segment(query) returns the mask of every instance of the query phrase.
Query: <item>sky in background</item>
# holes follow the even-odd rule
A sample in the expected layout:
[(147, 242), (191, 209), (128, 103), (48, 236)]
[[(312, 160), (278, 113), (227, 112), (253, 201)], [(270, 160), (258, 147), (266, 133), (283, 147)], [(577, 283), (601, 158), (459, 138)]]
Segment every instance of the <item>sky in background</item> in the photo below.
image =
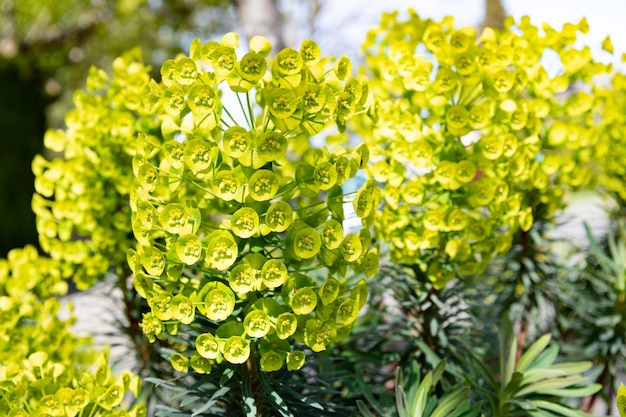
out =
[[(467, 25), (478, 26), (483, 18), (484, 0), (343, 0), (332, 2), (332, 7), (322, 7), (312, 37), (319, 41), (322, 50), (329, 54), (340, 55), (346, 53), (353, 58), (357, 58), (361, 44), (369, 28), (378, 24), (381, 13), (396, 10), (404, 11), (411, 7), (417, 11), (424, 18), (440, 19), (447, 15), (453, 15), (458, 28)], [(506, 12), (517, 20), (526, 15), (531, 16), (531, 22), (536, 25), (546, 22), (558, 29), (566, 22), (577, 23), (582, 17), (586, 17), (590, 27), (590, 33), (584, 37), (583, 42), (591, 47), (596, 58), (603, 61), (611, 60), (617, 64), (621, 59), (621, 54), (626, 51), (626, 0), (502, 0)], [(611, 36), (615, 51), (615, 59), (601, 50), (601, 42), (607, 35)]]

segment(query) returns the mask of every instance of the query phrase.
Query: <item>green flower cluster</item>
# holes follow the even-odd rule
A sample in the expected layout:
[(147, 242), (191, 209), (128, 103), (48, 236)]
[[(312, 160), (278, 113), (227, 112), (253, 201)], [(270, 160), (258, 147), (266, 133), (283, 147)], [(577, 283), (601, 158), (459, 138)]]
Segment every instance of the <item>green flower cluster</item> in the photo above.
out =
[(35, 213), (41, 247), (62, 265), (62, 273), (65, 278), (71, 277), (80, 289), (88, 288), (112, 267), (118, 275), (126, 275), (128, 270), (124, 254), (132, 244), (128, 195), (134, 186), (131, 163), (138, 130), (147, 131), (156, 120), (146, 112), (141, 104), (141, 94), (149, 79), (149, 67), (142, 65), (140, 49), (135, 49), (114, 60), (112, 79), (104, 71), (92, 68), (88, 77), (85, 91), (79, 89), (74, 96), (75, 108), (66, 113), (66, 130), (49, 130), (44, 137), (44, 144), (49, 151), (63, 153), (62, 157), (56, 157), (49, 161), (38, 155), (32, 163), (36, 193), (31, 204)]
[(626, 184), (623, 180), (626, 176), (626, 136), (624, 132), (626, 124), (626, 78), (625, 74), (615, 73), (610, 88), (596, 88), (593, 95), (600, 104), (594, 118), (590, 119), (591, 127), (597, 128), (599, 139), (595, 145), (593, 151), (598, 162), (599, 182), (606, 190), (622, 202), (626, 201)]
[(588, 28), (584, 18), (578, 25), (566, 24), (560, 32), (548, 26), (536, 27), (525, 17), (517, 25), (509, 18), (502, 32), (487, 28), (479, 35), (473, 27), (454, 28), (452, 18), (437, 22), (422, 19), (410, 9), (408, 20), (400, 21), (396, 13), (384, 15), (380, 26), (370, 31), (364, 46), (372, 91), (380, 101), (379, 122), (374, 129), (366, 128), (359, 131), (372, 154), (367, 174), (383, 187), (384, 206), (376, 222), (376, 235), (391, 243), (392, 262), (419, 266), (439, 288), (458, 274), (481, 273), (494, 256), (508, 251), (517, 230), (527, 231), (533, 224), (534, 210), (539, 204), (545, 208), (543, 215), (548, 217), (564, 206), (564, 197), (568, 191), (589, 185), (594, 181), (591, 146), (598, 139), (591, 125), (594, 98), (590, 87), (594, 76), (610, 71), (610, 66), (594, 62), (588, 47), (575, 49), (577, 32), (586, 32)]
[[(70, 327), (74, 321), (73, 316), (66, 320), (59, 318), (61, 306), (58, 300), (49, 296), (66, 293), (66, 283), (59, 278), (58, 262), (38, 255), (37, 250), (29, 246), (22, 249), (15, 249), (9, 252), (7, 259), (0, 259), (0, 390), (0, 414), (13, 417), (40, 416), (146, 416), (144, 406), (137, 406), (128, 412), (121, 402), (129, 390), (137, 397), (140, 387), (140, 379), (127, 371), (117, 378), (112, 376), (104, 354), (98, 356), (90, 346), (90, 339), (72, 334)], [(95, 363), (95, 370), (90, 370)]]
[[(182, 325), (199, 332), (195, 338), (195, 348), (171, 354), (171, 362), (176, 371), (187, 372), (189, 365), (198, 373), (210, 373), (214, 365), (224, 362), (236, 365), (254, 359), (264, 371), (300, 369), (306, 359), (298, 344), (318, 352), (347, 336), (368, 294), (364, 280), (352, 284), (349, 278), (361, 272), (372, 277), (378, 268), (378, 249), (371, 245), (370, 231), (380, 194), (374, 182), (367, 182), (356, 192), (346, 196), (341, 187), (368, 162), (368, 148), (316, 147), (314, 136), (333, 123), (342, 132), (348, 120), (359, 112), (366, 112), (373, 104), (366, 85), (352, 78), (350, 61), (344, 57), (336, 61), (322, 57), (318, 46), (312, 41), (303, 42), (300, 50), (286, 48), (269, 61), (270, 45), (266, 38), (256, 37), (249, 42), (250, 52), (237, 56), (238, 36), (229, 32), (218, 42), (192, 42), (189, 55), (166, 61), (161, 68), (162, 84), (151, 81), (144, 91), (144, 110), (158, 115), (161, 131), (140, 133), (132, 165), (138, 188), (131, 193), (132, 226), (138, 245), (127, 254), (137, 292), (148, 301), (151, 311), (143, 316), (141, 327), (151, 341), (177, 334)], [(357, 231), (344, 230), (345, 206), (352, 207), (350, 216), (360, 218), (364, 226)]]

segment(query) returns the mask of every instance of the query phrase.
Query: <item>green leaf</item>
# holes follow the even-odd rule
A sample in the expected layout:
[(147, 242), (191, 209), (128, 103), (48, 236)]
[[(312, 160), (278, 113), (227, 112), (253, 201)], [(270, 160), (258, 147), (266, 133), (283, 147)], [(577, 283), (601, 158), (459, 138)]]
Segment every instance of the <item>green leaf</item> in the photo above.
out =
[(375, 416), (367, 407), (363, 401), (359, 400), (357, 400), (357, 406), (363, 417), (375, 417)]
[(417, 361), (410, 362), (409, 374), (405, 381), (402, 384), (406, 397), (411, 399), (416, 398), (417, 394), (420, 384), (421, 378), (420, 367)]
[(281, 389), (292, 396), (310, 407), (323, 411), (324, 407), (318, 400), (311, 396), (311, 397), (304, 395), (304, 396), (300, 393), (292, 389), (288, 386), (284, 384), (281, 384)]
[(363, 376), (361, 369), (357, 368), (356, 371), (356, 380), (359, 390), (364, 396), (372, 408), (380, 415), (384, 415), (379, 405), (373, 396), (369, 387), (365, 384)]
[(247, 417), (257, 417), (257, 409), (255, 400), (254, 396), (252, 392), (251, 381), (251, 374), (247, 373), (245, 378), (243, 382), (242, 390), (244, 411)]
[(482, 405), (482, 401), (480, 401), (475, 404), (470, 408), (469, 406), (470, 404), (469, 399), (461, 404), (458, 408), (448, 415), (447, 417), (475, 417), (480, 413)]
[(457, 408), (462, 402), (466, 400), (469, 393), (469, 387), (460, 387), (455, 390), (449, 393), (442, 398), (436, 408), (430, 416), (431, 417), (444, 417), (448, 415), (448, 413)]
[(262, 372), (259, 372), (259, 381), (263, 389), (262, 393), (274, 407), (277, 412), (279, 412), (282, 417), (296, 417), (290, 412), (288, 407), (281, 396), (269, 385), (267, 378), (266, 373)]
[(542, 400), (537, 400), (533, 402), (539, 408), (547, 410), (556, 412), (565, 417), (585, 417), (590, 416), (590, 414), (577, 410), (575, 410), (560, 404), (548, 401)]
[(542, 391), (542, 394), (556, 396), (561, 397), (576, 398), (580, 398), (588, 396), (596, 393), (602, 388), (602, 384), (594, 384), (578, 388), (568, 388), (560, 389), (546, 390)]
[(588, 224), (585, 221), (584, 225), (587, 238), (589, 240), (590, 246), (592, 250), (593, 255), (597, 257), (601, 264), (609, 265), (613, 263), (613, 260), (607, 256), (603, 248), (599, 245), (592, 232)]
[[(515, 368), (516, 371), (523, 372), (527, 369), (535, 358), (546, 348), (549, 343), (551, 339), (551, 334), (546, 334), (533, 343), (524, 353), (521, 357)], [(515, 344), (512, 345), (515, 346)]]
[(520, 397), (532, 393), (536, 392), (540, 393), (545, 390), (565, 388), (565, 387), (581, 383), (587, 380), (587, 377), (578, 376), (580, 377), (575, 377), (559, 378), (542, 381), (524, 387), (515, 394), (515, 397)]
[(546, 368), (542, 369), (538, 368), (533, 368), (524, 373), (523, 374), (523, 379), (520, 385), (527, 385), (542, 380), (550, 378), (562, 377), (569, 376), (564, 372), (557, 369)]
[(433, 376), (430, 371), (423, 379), (418, 389), (417, 394), (412, 407), (411, 408), (411, 417), (420, 417), (422, 416), (427, 403), (428, 396), (433, 386)]
[(531, 365), (527, 368), (528, 370), (538, 368), (546, 368), (553, 364), (557, 357), (559, 352), (559, 348), (558, 345), (552, 345), (543, 351)]
[[(517, 346), (517, 335), (514, 335), (509, 345), (508, 355), (505, 363), (503, 360), (505, 355), (502, 355), (501, 364), (502, 381), (501, 384), (502, 389), (508, 386), (508, 385), (511, 380), (515, 367), (516, 351), (515, 347)], [(506, 352), (506, 350), (501, 347), (501, 352)]]
[(215, 405), (230, 389), (229, 387), (222, 387), (215, 391), (208, 401), (200, 407), (194, 410), (193, 414), (190, 415), (193, 417), (200, 415), (205, 411), (209, 409)]
[(445, 369), (447, 362), (446, 358), (440, 361), (432, 372), (432, 386), (436, 385), (439, 381)]
[(523, 378), (523, 374), (519, 372), (514, 372), (509, 382), (506, 386), (502, 394), (502, 399), (507, 399), (512, 397), (514, 393), (518, 390), (521, 385)]
[(407, 414), (409, 404), (402, 386), (397, 386), (395, 392), (396, 400), (396, 404), (399, 417), (412, 417)]
[(428, 363), (435, 367), (442, 361), (442, 358), (437, 355), (424, 341), (420, 340), (419, 340), (415, 342), (425, 356)]
[(593, 364), (589, 361), (582, 361), (578, 362), (574, 362), (554, 364), (549, 368), (561, 371), (566, 375), (573, 375), (585, 372), (591, 368)]
[(235, 372), (233, 368), (226, 368), (223, 373), (221, 377), (219, 382), (220, 386), (223, 386), (233, 377), (234, 373)]

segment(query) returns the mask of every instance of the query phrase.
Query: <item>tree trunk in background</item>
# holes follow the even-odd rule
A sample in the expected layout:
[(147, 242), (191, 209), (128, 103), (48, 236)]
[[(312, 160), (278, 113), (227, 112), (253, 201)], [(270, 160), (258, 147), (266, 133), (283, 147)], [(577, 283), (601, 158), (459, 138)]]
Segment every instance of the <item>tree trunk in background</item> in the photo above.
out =
[(31, 201), (34, 190), (34, 177), (31, 171), (31, 162), (36, 153), (41, 152), (43, 136), (46, 128), (45, 117), (45, 110), (48, 103), (43, 94), (41, 83), (36, 80), (21, 78), (18, 70), (5, 62), (0, 64), (0, 102), (0, 110), (0, 258), (6, 257), (8, 250), (30, 244), (37, 245), (38, 241), (34, 215), (31, 208)]
[(276, 0), (234, 0), (238, 10), (240, 20), (247, 38), (249, 39), (256, 35), (265, 36), (270, 40), (273, 48), (273, 54), (284, 48), (285, 44), (282, 31), (282, 24), (280, 15), (277, 7)]
[(489, 27), (496, 29), (503, 29), (506, 12), (502, 4), (502, 0), (485, 0), (485, 16), (483, 21), (481, 24), (482, 29)]

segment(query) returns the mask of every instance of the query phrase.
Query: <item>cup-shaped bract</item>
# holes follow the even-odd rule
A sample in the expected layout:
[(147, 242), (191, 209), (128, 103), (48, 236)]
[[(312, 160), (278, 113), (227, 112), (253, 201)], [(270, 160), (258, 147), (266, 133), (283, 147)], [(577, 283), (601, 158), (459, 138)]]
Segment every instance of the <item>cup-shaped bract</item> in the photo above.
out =
[(296, 332), (298, 324), (297, 318), (294, 313), (286, 312), (279, 315), (276, 319), (275, 327), (276, 329), (276, 335), (281, 339), (286, 339), (291, 336)]
[(292, 224), (293, 218), (293, 209), (288, 203), (282, 200), (279, 200), (272, 203), (267, 210), (265, 214), (265, 223), (272, 232), (284, 232)]
[(288, 271), (286, 266), (281, 260), (277, 259), (271, 259), (265, 262), (260, 273), (263, 284), (269, 288), (273, 289), (281, 286), (286, 280), (288, 276)]
[(206, 260), (210, 267), (222, 271), (227, 270), (230, 266), (234, 264), (237, 259), (239, 253), (237, 244), (230, 232), (226, 231), (217, 231), (208, 236), (208, 245), (206, 250), (207, 256)]
[(298, 350), (294, 350), (288, 354), (287, 359), (287, 367), (289, 371), (299, 370), (304, 364), (305, 360), (305, 356), (304, 352)]
[(249, 178), (248, 186), (249, 196), (256, 201), (265, 201), (270, 200), (276, 196), (280, 184), (278, 176), (273, 172), (269, 170), (258, 170)]
[(202, 242), (198, 236), (193, 234), (187, 234), (179, 237), (175, 244), (175, 250), (178, 257), (185, 265), (192, 265), (196, 263), (201, 259), (203, 252)]
[(250, 340), (247, 339), (241, 336), (231, 336), (225, 341), (223, 349), (223, 354), (225, 359), (232, 364), (241, 364), (246, 362), (250, 354)]
[(259, 217), (257, 212), (252, 207), (242, 207), (233, 213), (231, 220), (231, 227), (235, 235), (241, 238), (249, 238), (255, 235), (259, 230)]
[(253, 291), (257, 285), (256, 281), (257, 281), (255, 269), (248, 264), (241, 263), (233, 267), (229, 272), (228, 281), (232, 290), (240, 294), (244, 294)]
[(190, 363), (192, 369), (196, 372), (200, 374), (210, 374), (212, 370), (212, 365), (210, 360), (204, 357), (197, 353), (195, 353), (191, 356)]
[(220, 352), (219, 346), (217, 341), (214, 335), (210, 333), (201, 333), (196, 339), (196, 349), (199, 354), (203, 357), (209, 359), (215, 359), (219, 356)]
[(204, 308), (206, 317), (214, 321), (219, 322), (224, 321), (229, 318), (235, 307), (235, 296), (230, 288), (226, 287), (225, 285), (218, 282), (207, 284), (207, 285), (214, 288), (210, 289), (204, 301)]
[(268, 314), (261, 310), (251, 310), (245, 317), (243, 323), (246, 334), (252, 338), (261, 338), (268, 334), (271, 328), (270, 321)]

